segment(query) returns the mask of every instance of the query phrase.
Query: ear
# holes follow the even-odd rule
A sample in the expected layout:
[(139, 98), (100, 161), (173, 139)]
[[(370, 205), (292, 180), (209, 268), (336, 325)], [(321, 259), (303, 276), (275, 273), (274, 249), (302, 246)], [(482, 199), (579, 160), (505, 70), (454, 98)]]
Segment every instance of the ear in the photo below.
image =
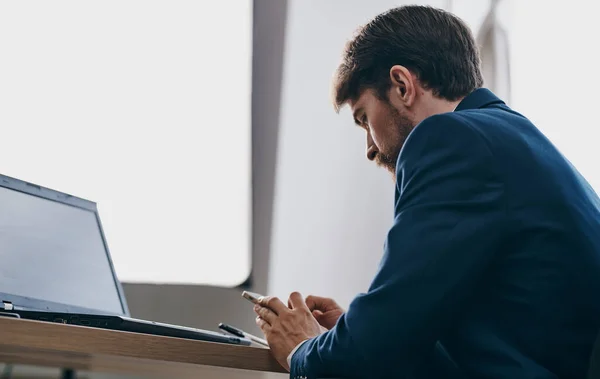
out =
[(412, 106), (415, 101), (416, 93), (416, 79), (406, 67), (400, 65), (396, 65), (390, 68), (391, 89), (390, 96), (394, 97), (394, 100), (398, 101), (404, 104), (404, 106), (408, 107)]

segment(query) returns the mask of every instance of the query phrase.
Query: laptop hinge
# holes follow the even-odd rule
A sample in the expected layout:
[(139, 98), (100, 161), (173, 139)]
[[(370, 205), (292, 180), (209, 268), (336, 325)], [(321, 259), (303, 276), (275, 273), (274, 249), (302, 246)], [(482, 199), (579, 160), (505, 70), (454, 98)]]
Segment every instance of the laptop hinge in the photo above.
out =
[(14, 306), (13, 306), (12, 302), (8, 301), (2, 301), (3, 309), (3, 310), (8, 311), (10, 311), (14, 310)]

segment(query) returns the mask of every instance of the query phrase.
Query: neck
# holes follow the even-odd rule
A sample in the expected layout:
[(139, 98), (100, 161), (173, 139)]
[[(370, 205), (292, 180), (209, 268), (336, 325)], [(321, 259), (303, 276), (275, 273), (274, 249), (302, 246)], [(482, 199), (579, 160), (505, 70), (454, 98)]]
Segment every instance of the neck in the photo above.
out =
[(435, 97), (429, 93), (429, 94), (422, 98), (420, 106), (415, 107), (416, 111), (414, 115), (414, 120), (417, 124), (425, 119), (434, 115), (451, 112), (453, 112), (458, 105), (462, 100), (462, 98), (455, 101), (450, 101), (442, 99)]

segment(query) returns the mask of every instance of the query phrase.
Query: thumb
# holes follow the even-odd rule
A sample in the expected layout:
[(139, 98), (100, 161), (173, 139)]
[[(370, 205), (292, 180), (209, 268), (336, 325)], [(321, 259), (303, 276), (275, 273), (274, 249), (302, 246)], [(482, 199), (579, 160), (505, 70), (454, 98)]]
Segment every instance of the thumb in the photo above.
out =
[(319, 310), (316, 310), (312, 311), (313, 317), (318, 320), (322, 315), (323, 317), (323, 312)]

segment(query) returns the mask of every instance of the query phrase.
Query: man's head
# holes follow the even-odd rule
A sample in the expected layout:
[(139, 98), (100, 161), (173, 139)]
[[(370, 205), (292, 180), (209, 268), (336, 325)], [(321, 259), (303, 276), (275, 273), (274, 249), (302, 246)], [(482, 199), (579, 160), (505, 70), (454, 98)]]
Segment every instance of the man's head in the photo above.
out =
[(401, 6), (379, 15), (358, 30), (356, 35), (346, 46), (342, 61), (335, 74), (333, 85), (333, 99), (336, 112), (345, 104), (350, 105), (356, 123), (367, 131), (367, 157), (394, 173), (398, 155), (408, 135), (419, 122), (432, 115), (452, 111), (461, 99), (483, 85), (479, 53), (471, 32), (464, 22), (450, 13), (430, 7), (418, 6)]

